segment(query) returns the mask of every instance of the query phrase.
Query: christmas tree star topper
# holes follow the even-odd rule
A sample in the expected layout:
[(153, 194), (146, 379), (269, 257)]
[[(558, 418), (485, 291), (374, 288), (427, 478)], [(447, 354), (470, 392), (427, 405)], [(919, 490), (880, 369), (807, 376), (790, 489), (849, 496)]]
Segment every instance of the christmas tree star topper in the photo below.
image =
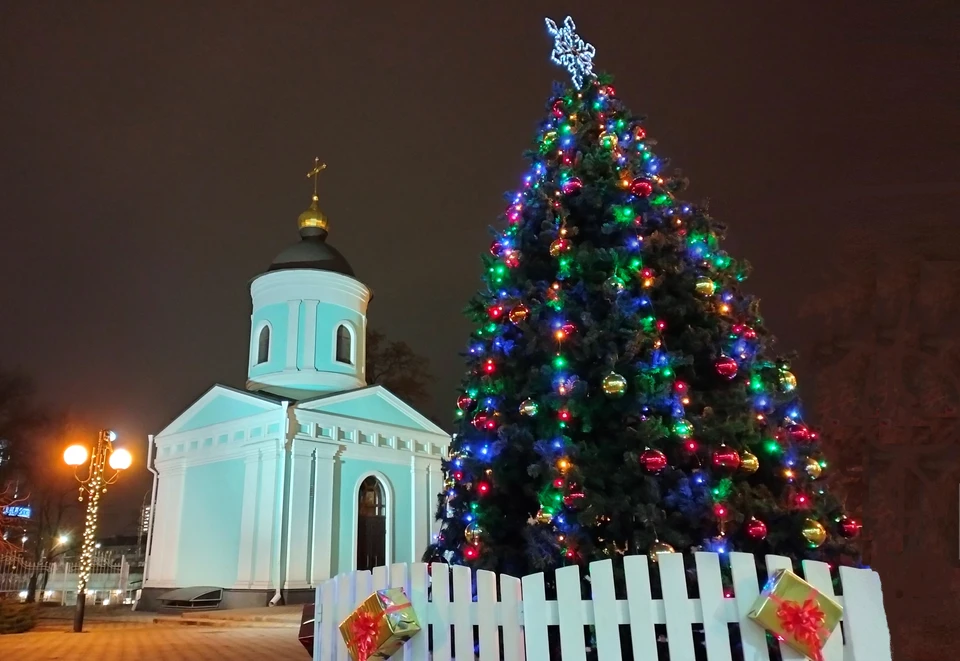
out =
[(558, 27), (556, 23), (549, 18), (544, 19), (549, 33), (554, 37), (554, 46), (550, 59), (555, 63), (566, 68), (571, 75), (574, 85), (578, 88), (582, 87), (584, 78), (593, 76), (593, 58), (596, 53), (595, 47), (591, 44), (585, 42), (576, 32), (576, 27), (572, 17), (567, 16), (562, 27)]

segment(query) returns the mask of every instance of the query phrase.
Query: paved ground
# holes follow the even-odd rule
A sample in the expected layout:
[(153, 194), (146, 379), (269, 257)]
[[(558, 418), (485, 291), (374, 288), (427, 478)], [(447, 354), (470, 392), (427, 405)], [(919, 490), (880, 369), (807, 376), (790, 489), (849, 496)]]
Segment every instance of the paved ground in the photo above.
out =
[(86, 624), (84, 633), (74, 635), (69, 622), (51, 622), (47, 621), (31, 633), (0, 636), (0, 658), (21, 661), (261, 661), (310, 661), (310, 657), (297, 640), (297, 630), (289, 627), (219, 628), (212, 626), (186, 626), (174, 624), (154, 624), (143, 621), (117, 622), (98, 621)]

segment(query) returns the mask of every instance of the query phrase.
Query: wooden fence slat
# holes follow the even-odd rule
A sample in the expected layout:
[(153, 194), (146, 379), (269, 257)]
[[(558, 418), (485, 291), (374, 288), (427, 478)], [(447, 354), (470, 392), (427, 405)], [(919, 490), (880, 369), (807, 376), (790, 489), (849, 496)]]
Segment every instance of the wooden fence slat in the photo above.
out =
[(524, 637), (520, 621), (520, 607), (522, 600), (521, 580), (507, 575), (500, 575), (501, 608), (502, 620), (502, 632), (504, 652), (504, 661), (525, 661), (524, 644)]
[[(802, 560), (804, 577), (806, 581), (829, 597), (836, 598), (829, 566), (821, 562)], [(843, 638), (840, 625), (838, 624), (832, 635), (827, 640), (822, 650), (823, 661), (843, 661)]]
[(585, 644), (582, 611), (581, 576), (579, 566), (567, 566), (556, 570), (557, 594), (560, 639), (562, 656), (563, 661), (586, 661)]
[(646, 556), (625, 556), (624, 562), (630, 631), (634, 659), (656, 659), (658, 655), (656, 637), (654, 610), (651, 591), (649, 566)]
[[(410, 565), (406, 563), (394, 563), (388, 567), (388, 583), (387, 588), (402, 588), (409, 598), (409, 585), (408, 570)], [(414, 661), (415, 657), (413, 656), (409, 645), (405, 644), (399, 653), (394, 658), (406, 661)]]
[(428, 590), (427, 565), (423, 563), (410, 564), (409, 587), (408, 596), (415, 612), (420, 620), (421, 630), (407, 646), (408, 650), (407, 661), (418, 661), (429, 658), (429, 627), (427, 619)]
[(753, 661), (769, 661), (770, 657), (765, 632), (761, 627), (747, 617), (760, 593), (760, 589), (756, 567), (756, 558), (751, 554), (732, 552), (730, 556), (733, 581), (734, 595), (740, 630), (744, 658)]
[(521, 579), (523, 600), (522, 604), (524, 628), (524, 635), (526, 643), (526, 656), (529, 661), (550, 659), (548, 636), (546, 603), (544, 577), (542, 573), (525, 576)]
[[(383, 566), (373, 568), (372, 575), (372, 591), (376, 591), (383, 590), (389, 587), (389, 567)], [(363, 598), (359, 595), (357, 596), (361, 598)]]
[(476, 575), (477, 595), (477, 618), (479, 641), (479, 653), (480, 661), (500, 661), (500, 641), (499, 630), (496, 620), (499, 608), (497, 597), (496, 573), (487, 571), (478, 571)]
[[(792, 562), (789, 558), (773, 555), (766, 555), (766, 563), (768, 574), (772, 576), (775, 571), (779, 569), (793, 569)], [(786, 644), (781, 642), (780, 645), (781, 654), (783, 661), (806, 661), (806, 657), (795, 651)]]
[(334, 625), (337, 629), (336, 638), (337, 653), (335, 658), (339, 660), (349, 659), (345, 643), (339, 631), (339, 624), (350, 615), (362, 599), (370, 593), (362, 593), (358, 597), (356, 589), (357, 583), (362, 580), (369, 581), (370, 572), (357, 572), (338, 575), (336, 579), (337, 585), (337, 593), (335, 610)]
[(453, 602), (452, 611), (454, 627), (454, 658), (460, 660), (474, 661), (474, 646), (473, 623), (471, 615), (472, 605), (472, 577), (470, 568), (463, 566), (453, 566)]
[(727, 617), (727, 610), (720, 570), (719, 557), (716, 553), (699, 552), (694, 555), (697, 571), (697, 581), (702, 610), (707, 657), (708, 661), (732, 661), (731, 645)]
[(889, 629), (884, 609), (882, 591), (879, 576), (874, 570), (847, 567), (839, 567), (844, 603), (844, 631), (848, 645), (852, 650), (852, 657), (846, 661), (891, 661), (892, 655)]
[(433, 624), (432, 628), (433, 644), (433, 661), (451, 661), (451, 639), (452, 609), (450, 605), (450, 574), (448, 565), (434, 562), (431, 566), (431, 584), (432, 604), (430, 620)]
[(612, 561), (608, 560), (590, 562), (589, 569), (591, 592), (591, 598), (593, 605), (598, 654), (599, 661), (622, 661), (617, 613), (616, 595)]
[(338, 582), (329, 579), (317, 588), (317, 597), (315, 603), (314, 652), (313, 657), (314, 661), (337, 661), (337, 641), (340, 637), (338, 623), (333, 615), (336, 608)]
[(657, 556), (665, 611), (669, 653), (671, 659), (695, 659), (692, 635), (693, 608), (688, 595), (685, 573), (683, 553), (662, 553)]

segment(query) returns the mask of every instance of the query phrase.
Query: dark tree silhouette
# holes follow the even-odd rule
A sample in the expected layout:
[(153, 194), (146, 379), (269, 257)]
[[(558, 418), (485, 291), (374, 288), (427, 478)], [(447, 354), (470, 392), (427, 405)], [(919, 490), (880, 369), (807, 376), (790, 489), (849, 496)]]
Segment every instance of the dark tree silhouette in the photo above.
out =
[(409, 404), (422, 409), (429, 403), (428, 384), (432, 377), (430, 372), (428, 359), (416, 353), (406, 342), (391, 340), (379, 331), (371, 329), (367, 333), (366, 356), (366, 373), (368, 383), (382, 385)]

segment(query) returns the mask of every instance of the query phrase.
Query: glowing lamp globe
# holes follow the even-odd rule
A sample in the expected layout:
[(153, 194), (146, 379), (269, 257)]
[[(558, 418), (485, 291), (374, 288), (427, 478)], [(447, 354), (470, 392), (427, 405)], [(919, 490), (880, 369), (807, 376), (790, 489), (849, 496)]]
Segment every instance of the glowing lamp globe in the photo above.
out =
[(72, 466), (79, 466), (85, 463), (88, 457), (88, 451), (86, 447), (82, 445), (72, 445), (65, 450), (63, 456), (66, 464)]
[(123, 470), (129, 468), (132, 463), (132, 457), (128, 450), (122, 449), (117, 449), (110, 455), (109, 462), (110, 467), (116, 470)]

